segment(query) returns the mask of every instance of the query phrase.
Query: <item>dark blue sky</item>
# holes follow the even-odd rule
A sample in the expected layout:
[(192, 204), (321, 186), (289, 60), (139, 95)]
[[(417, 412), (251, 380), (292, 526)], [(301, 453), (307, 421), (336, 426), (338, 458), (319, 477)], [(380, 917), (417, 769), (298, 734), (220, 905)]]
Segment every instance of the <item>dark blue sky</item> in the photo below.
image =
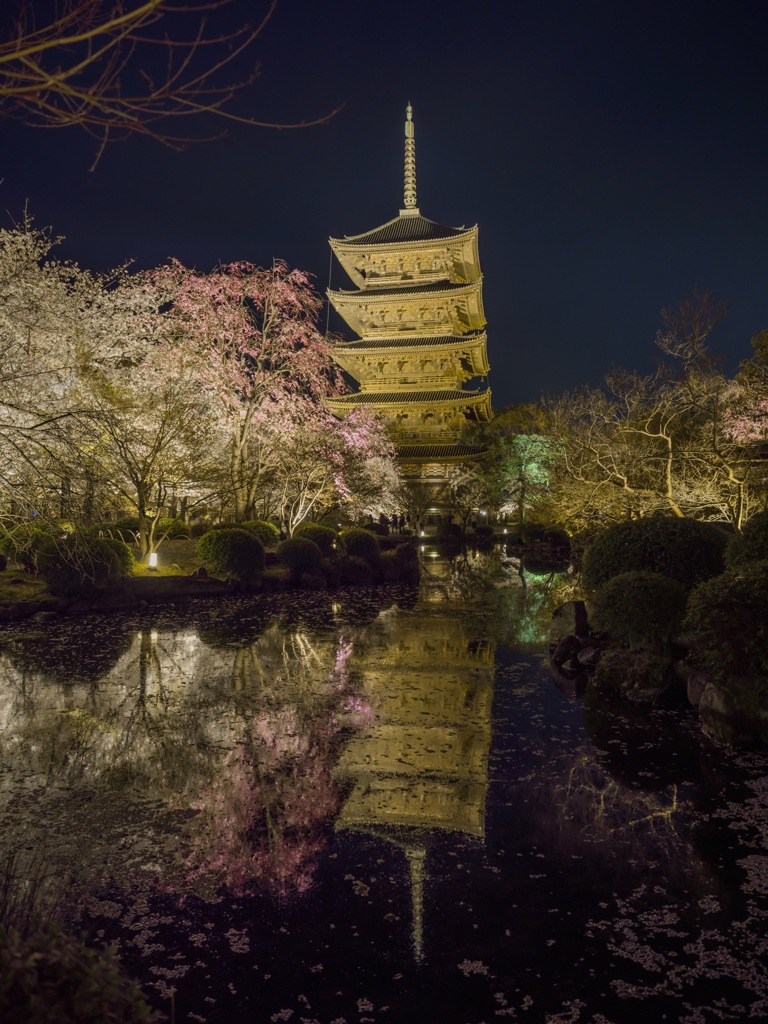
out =
[[(283, 0), (253, 53), (263, 62), (262, 76), (240, 103), (242, 110), (271, 120), (313, 118), (343, 103), (343, 109), (327, 126), (280, 132), (236, 126), (225, 139), (176, 153), (142, 138), (114, 145), (90, 174), (93, 142), (77, 129), (38, 130), (0, 121), (0, 206), (6, 226), (27, 203), (37, 222), (67, 236), (63, 254), (99, 271), (132, 258), (138, 267), (153, 266), (171, 255), (202, 270), (238, 258), (266, 265), (276, 256), (314, 273), (322, 291), (328, 285), (328, 236), (360, 233), (393, 217), (402, 204), (402, 140), (405, 103), (412, 101), (416, 126), (419, 207), (424, 215), (451, 225), (478, 224), (495, 407), (597, 381), (612, 364), (651, 369), (660, 307), (677, 303), (697, 285), (729, 303), (730, 314), (712, 340), (733, 367), (750, 353), (749, 338), (768, 325), (768, 8), (764, 0), (634, 2), (390, 0)], [(235, 0), (233, 15), (250, 16), (260, 0)], [(332, 283), (344, 287), (347, 278), (336, 267)]]

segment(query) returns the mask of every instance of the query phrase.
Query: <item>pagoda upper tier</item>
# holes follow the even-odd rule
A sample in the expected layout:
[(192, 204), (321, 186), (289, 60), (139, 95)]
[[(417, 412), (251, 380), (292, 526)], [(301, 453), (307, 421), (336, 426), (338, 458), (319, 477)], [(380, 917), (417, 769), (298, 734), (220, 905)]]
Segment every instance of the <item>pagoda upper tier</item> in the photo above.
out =
[(370, 392), (380, 391), (458, 388), (465, 382), (488, 374), (489, 368), (486, 351), (486, 336), (484, 332), (472, 332), (464, 335), (420, 336), (370, 337), (337, 344), (334, 350), (334, 360), (360, 383), (361, 387)]
[(356, 286), (362, 289), (382, 288), (447, 281), (453, 284), (465, 284), (480, 279), (477, 225), (469, 229), (448, 227), (423, 217), (417, 210), (404, 209), (398, 216), (372, 231), (342, 239), (329, 239), (332, 250)]
[(465, 383), (487, 376), (488, 366), (477, 227), (448, 227), (422, 216), (416, 204), (415, 148), (412, 113), (409, 105), (405, 127), (405, 172), (404, 207), (395, 218), (370, 231), (330, 241), (331, 249), (354, 284), (354, 289), (328, 289), (329, 301), (357, 337), (334, 346), (334, 360), (359, 383), (360, 391), (328, 400), (330, 409), (342, 416), (361, 406), (375, 413), (386, 423), (396, 444), (403, 468), (445, 462), (477, 457), (477, 452), (460, 443), (466, 421), (488, 420), (493, 414), (488, 389), (464, 390)]

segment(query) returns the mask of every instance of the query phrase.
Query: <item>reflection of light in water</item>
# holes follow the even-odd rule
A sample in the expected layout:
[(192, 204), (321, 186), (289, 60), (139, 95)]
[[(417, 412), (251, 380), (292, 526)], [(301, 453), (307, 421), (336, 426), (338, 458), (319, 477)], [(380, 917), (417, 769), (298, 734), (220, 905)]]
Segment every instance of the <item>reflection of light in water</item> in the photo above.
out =
[(422, 585), (418, 604), (413, 611), (389, 610), (369, 625), (354, 647), (365, 656), (352, 655), (351, 661), (376, 716), (369, 730), (351, 739), (340, 758), (336, 772), (353, 783), (337, 820), (337, 829), (364, 832), (400, 848), (408, 864), (414, 958), (419, 961), (424, 957), (424, 891), (427, 875), (427, 856), (431, 837), (438, 833), (456, 833), (482, 840), (485, 832), (485, 806), (488, 783), (487, 760), (490, 742), (495, 644), (489, 640), (478, 640), (458, 607), (430, 603), (432, 582)]

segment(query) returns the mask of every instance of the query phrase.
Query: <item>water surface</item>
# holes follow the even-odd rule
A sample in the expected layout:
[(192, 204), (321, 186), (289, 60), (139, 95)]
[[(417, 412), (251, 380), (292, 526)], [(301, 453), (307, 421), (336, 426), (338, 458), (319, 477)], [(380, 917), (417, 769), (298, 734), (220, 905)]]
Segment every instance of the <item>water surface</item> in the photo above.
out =
[(570, 696), (557, 689), (548, 670), (545, 645), (549, 606), (567, 591), (569, 578), (520, 573), (517, 562), (477, 555), (449, 562), (426, 554), (423, 585), (237, 599), (45, 624), (23, 623), (3, 629), (0, 651), (0, 852), (15, 851), (31, 874), (43, 860), (50, 868), (49, 890), (68, 922), (98, 940), (117, 941), (124, 962), (159, 1008), (179, 1021), (321, 1024), (555, 1022), (768, 1020), (768, 815), (768, 757), (713, 749), (702, 740), (695, 712), (685, 708), (644, 708)]

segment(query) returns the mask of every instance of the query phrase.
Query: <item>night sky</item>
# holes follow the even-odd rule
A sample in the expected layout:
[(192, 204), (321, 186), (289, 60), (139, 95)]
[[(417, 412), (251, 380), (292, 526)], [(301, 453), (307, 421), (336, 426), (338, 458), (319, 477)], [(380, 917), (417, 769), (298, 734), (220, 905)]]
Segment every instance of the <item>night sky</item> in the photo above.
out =
[[(357, 234), (391, 219), (402, 205), (403, 122), (407, 100), (414, 104), (419, 206), (423, 215), (452, 226), (478, 224), (494, 407), (593, 382), (615, 363), (646, 371), (654, 366), (660, 307), (677, 304), (697, 285), (725, 301), (731, 311), (711, 342), (732, 368), (750, 353), (749, 338), (768, 325), (768, 7), (765, 0), (633, 2), (388, 0), (283, 0), (252, 54), (262, 62), (262, 76), (239, 102), (239, 111), (284, 122), (314, 118), (345, 104), (326, 126), (280, 132), (235, 125), (226, 138), (177, 152), (138, 137), (112, 146), (92, 173), (94, 143), (80, 129), (42, 130), (0, 121), (0, 206), (5, 227), (28, 205), (37, 223), (67, 237), (61, 254), (100, 271), (130, 259), (141, 269), (173, 256), (202, 270), (239, 258), (266, 266), (275, 256), (313, 273), (324, 292), (329, 278), (328, 237)], [(252, 18), (260, 0), (235, 0), (230, 17)], [(332, 285), (350, 286), (337, 265)]]

